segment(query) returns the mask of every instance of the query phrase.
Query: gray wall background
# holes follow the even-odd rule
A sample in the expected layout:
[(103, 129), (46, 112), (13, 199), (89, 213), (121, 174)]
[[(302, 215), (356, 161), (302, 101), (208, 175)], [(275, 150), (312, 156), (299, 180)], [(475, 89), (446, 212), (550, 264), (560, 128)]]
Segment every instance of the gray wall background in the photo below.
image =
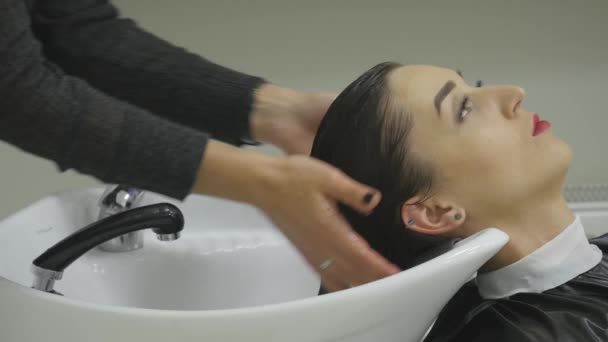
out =
[[(339, 91), (363, 71), (379, 62), (390, 60), (407, 63), (426, 63), (461, 69), (469, 82), (481, 79), (487, 84), (508, 83), (520, 85), (527, 90), (526, 108), (538, 112), (552, 123), (554, 131), (574, 148), (574, 161), (568, 179), (568, 184), (608, 183), (608, 163), (604, 157), (608, 146), (606, 105), (608, 72), (608, 49), (606, 39), (608, 28), (608, 1), (604, 0), (526, 0), (394, 1), (386, 0), (366, 1), (222, 0), (115, 0), (124, 16), (133, 17), (141, 26), (170, 41), (219, 63), (243, 71), (262, 76), (275, 83), (309, 91)], [(21, 152), (12, 146), (0, 142), (0, 218), (51, 192), (77, 187), (99, 184), (95, 179), (74, 172), (58, 173), (53, 163)], [(265, 152), (278, 153), (274, 149), (262, 148)]]

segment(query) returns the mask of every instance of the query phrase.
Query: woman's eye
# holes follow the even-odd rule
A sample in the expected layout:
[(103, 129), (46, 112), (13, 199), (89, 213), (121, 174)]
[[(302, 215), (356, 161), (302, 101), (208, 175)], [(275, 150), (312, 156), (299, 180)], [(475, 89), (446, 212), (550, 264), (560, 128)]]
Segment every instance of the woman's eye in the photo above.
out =
[(458, 122), (462, 122), (465, 118), (472, 110), (472, 104), (471, 100), (467, 97), (465, 97), (462, 102), (460, 110), (458, 114)]

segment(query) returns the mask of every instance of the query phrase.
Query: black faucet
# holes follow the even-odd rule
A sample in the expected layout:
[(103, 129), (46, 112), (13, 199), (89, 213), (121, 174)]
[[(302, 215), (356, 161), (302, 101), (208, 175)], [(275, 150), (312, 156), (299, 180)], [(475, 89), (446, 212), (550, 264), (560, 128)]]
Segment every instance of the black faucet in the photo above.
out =
[(44, 291), (58, 294), (53, 288), (55, 280), (60, 280), (64, 271), (69, 265), (88, 251), (102, 243), (127, 233), (145, 229), (151, 229), (156, 233), (159, 240), (166, 241), (176, 240), (184, 226), (184, 219), (180, 210), (174, 205), (167, 203), (160, 203), (133, 209), (116, 214), (97, 221), (77, 231), (54, 245), (34, 260), (32, 270), (35, 276), (33, 288)]

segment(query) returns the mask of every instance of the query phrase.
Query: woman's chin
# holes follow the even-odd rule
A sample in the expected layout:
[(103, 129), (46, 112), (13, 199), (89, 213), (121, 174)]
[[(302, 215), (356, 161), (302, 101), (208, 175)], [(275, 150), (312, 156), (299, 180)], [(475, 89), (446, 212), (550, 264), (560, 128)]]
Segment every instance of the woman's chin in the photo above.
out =
[(559, 187), (560, 191), (562, 190), (565, 184), (566, 180), (571, 164), (573, 156), (572, 150), (568, 144), (562, 142), (562, 143), (559, 149), (556, 149), (554, 156), (551, 161), (551, 165), (547, 171), (547, 175), (552, 179), (552, 183), (556, 184), (556, 187)]
[(561, 162), (562, 166), (565, 170), (565, 174), (566, 173), (570, 167), (572, 160), (573, 156), (573, 152), (571, 146), (568, 144), (560, 140), (562, 146), (561, 147), (562, 152), (561, 155)]

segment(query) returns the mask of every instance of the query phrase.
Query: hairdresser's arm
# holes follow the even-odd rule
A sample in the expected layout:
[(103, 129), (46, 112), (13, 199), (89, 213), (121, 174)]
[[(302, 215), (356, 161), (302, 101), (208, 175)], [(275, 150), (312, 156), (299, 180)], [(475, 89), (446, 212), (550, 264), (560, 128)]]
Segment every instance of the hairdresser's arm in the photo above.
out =
[[(212, 134), (213, 138), (235, 145), (240, 145), (244, 137), (279, 146), (288, 153), (308, 153), (304, 143), (311, 144), (314, 131), (332, 98), (321, 94), (308, 94), (267, 84), (262, 79), (244, 74), (216, 64), (165, 41), (147, 32), (136, 25), (134, 21), (119, 17), (118, 12), (107, 0), (46, 0), (37, 2), (33, 16), (34, 31), (43, 44), (46, 56), (70, 74), (85, 79), (94, 86), (108, 94), (175, 121)], [(282, 135), (267, 131), (249, 132), (255, 126), (271, 127), (275, 130), (282, 130)], [(256, 112), (250, 117), (255, 96)], [(257, 121), (273, 121), (271, 125)]]
[(148, 110), (153, 113), (199, 130), (211, 133), (214, 138), (233, 144), (241, 144), (241, 139), (249, 134), (249, 114), (251, 110), (253, 91), (263, 83), (262, 79), (237, 72), (214, 63), (169, 43), (138, 27), (133, 20), (119, 17), (117, 9), (106, 0), (37, 0), (32, 16), (34, 31), (38, 39), (43, 43), (45, 55), (69, 74), (82, 78), (107, 94)]
[[(337, 202), (344, 203), (364, 213), (370, 213), (380, 200), (380, 194), (373, 189), (352, 180), (341, 172), (326, 163), (304, 156), (295, 156), (284, 158), (277, 158), (249, 150), (240, 149), (218, 142), (210, 141), (196, 181), (193, 188), (193, 192), (201, 193), (254, 204), (265, 212), (303, 254), (311, 265), (315, 268), (324, 260), (330, 258), (334, 260), (334, 264), (322, 274), (324, 287), (330, 290), (342, 289), (376, 280), (397, 272), (397, 267), (389, 263), (369, 246), (364, 240), (353, 231), (345, 220), (337, 211)], [(369, 204), (363, 200), (368, 193), (376, 194)]]
[[(48, 56), (68, 69), (71, 74), (82, 76), (105, 91), (179, 122), (214, 133), (214, 137), (236, 145), (251, 125), (253, 138), (278, 145), (289, 153), (308, 153), (318, 123), (331, 101), (331, 96), (320, 94), (297, 96), (290, 90), (262, 83), (259, 79), (235, 73), (175, 47), (139, 29), (130, 21), (116, 18), (116, 12), (106, 1), (72, 0), (47, 0), (37, 2), (36, 26), (39, 38), (44, 40)], [(353, 184), (348, 178), (326, 165), (309, 158), (274, 158), (250, 151), (241, 151), (211, 140), (208, 146), (193, 191), (251, 203), (263, 209), (297, 246), (315, 268), (322, 259), (333, 258), (336, 264), (323, 274), (325, 287), (329, 289), (345, 288), (347, 283), (358, 284), (374, 280), (397, 270), (373, 251), (350, 228), (336, 210), (337, 201), (360, 207), (365, 187)], [(189, 168), (166, 165), (170, 171), (188, 173), (181, 177), (164, 180), (176, 182), (181, 190), (192, 181)], [(184, 141), (192, 134), (184, 134), (183, 145), (188, 151), (176, 152), (181, 158), (188, 159), (184, 154), (203, 145)], [(181, 136), (183, 130), (175, 130), (175, 134), (163, 133), (170, 137)], [(174, 197), (184, 196), (180, 190)], [(290, 112), (297, 115), (280, 116)], [(149, 132), (160, 137), (159, 132)]]
[(40, 45), (31, 32), (28, 13), (23, 0), (0, 0), (0, 139), (28, 152), (53, 161), (63, 170), (71, 168), (110, 183), (127, 183), (178, 198), (184, 198), (190, 191), (208, 139), (207, 135), (196, 130), (166, 121), (146, 111), (106, 95), (80, 79), (66, 75), (63, 71), (44, 57)]
[(256, 90), (253, 111), (250, 116), (251, 137), (256, 140), (277, 146), (289, 154), (302, 154), (309, 155), (319, 124), (335, 97), (333, 93), (305, 93), (267, 83)]

